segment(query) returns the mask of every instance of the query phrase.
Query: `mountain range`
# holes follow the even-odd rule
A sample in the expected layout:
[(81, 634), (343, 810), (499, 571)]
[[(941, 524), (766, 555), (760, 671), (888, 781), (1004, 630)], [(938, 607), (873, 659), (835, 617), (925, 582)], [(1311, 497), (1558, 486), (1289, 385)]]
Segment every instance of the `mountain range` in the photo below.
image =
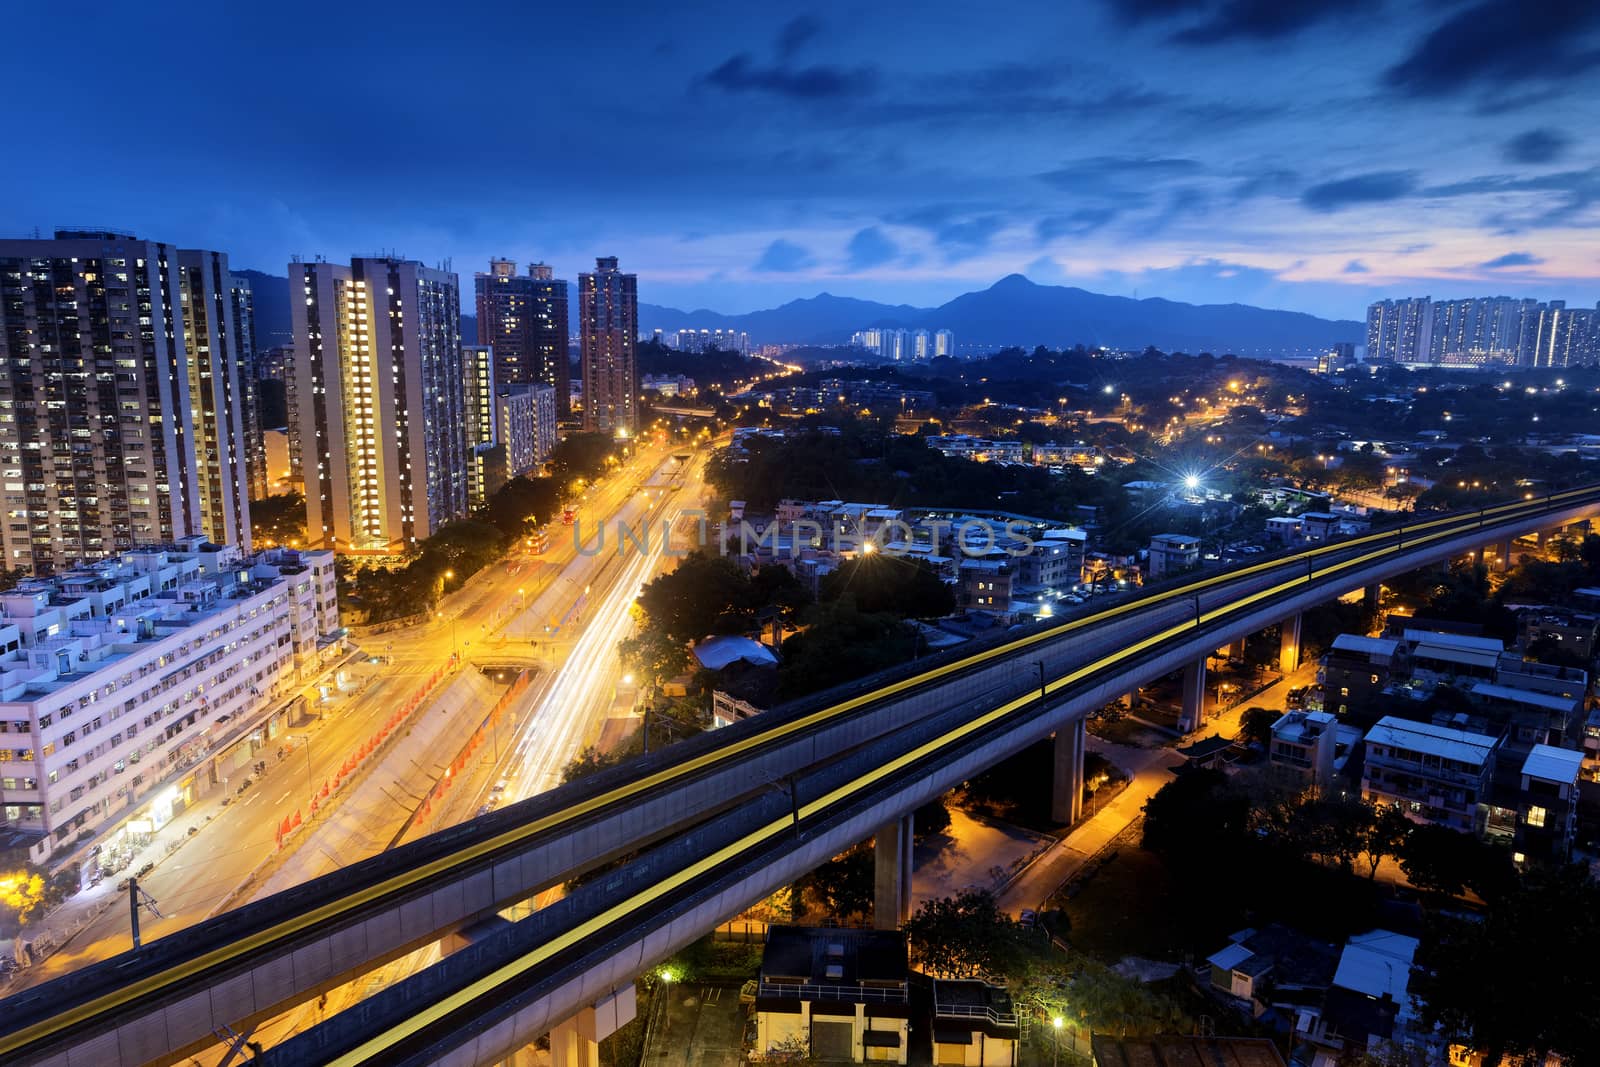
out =
[(748, 331), (753, 342), (846, 343), (853, 331), (873, 326), (952, 330), (963, 355), (1010, 345), (1059, 347), (1074, 344), (1120, 348), (1142, 348), (1150, 344), (1165, 350), (1290, 354), (1296, 351), (1322, 351), (1335, 342), (1358, 343), (1364, 336), (1364, 324), (1351, 320), (1329, 320), (1303, 313), (1259, 308), (1240, 304), (1198, 305), (1157, 298), (1135, 299), (1091, 292), (1080, 288), (1037, 284), (1015, 273), (984, 290), (965, 293), (936, 308), (884, 304), (824, 293), (769, 309), (731, 316), (707, 310), (688, 311), (640, 303), (639, 316), (641, 331), (730, 328)]
[[(843, 344), (854, 331), (873, 326), (953, 330), (962, 355), (1013, 345), (1062, 347), (1077, 344), (1132, 349), (1153, 345), (1164, 350), (1231, 352), (1244, 355), (1289, 354), (1322, 351), (1335, 342), (1361, 342), (1365, 325), (1354, 320), (1329, 320), (1302, 313), (1234, 304), (1197, 305), (1158, 298), (1137, 299), (1100, 294), (1073, 287), (1039, 285), (1016, 273), (983, 290), (966, 293), (936, 308), (886, 304), (823, 293), (766, 310), (730, 315), (704, 309), (689, 311), (645, 303), (639, 305), (640, 331), (729, 328), (746, 331), (755, 343)], [(287, 279), (253, 271), (237, 271), (252, 280), (258, 345), (288, 344), (290, 329)], [(463, 316), (462, 337), (476, 337), (472, 316)]]

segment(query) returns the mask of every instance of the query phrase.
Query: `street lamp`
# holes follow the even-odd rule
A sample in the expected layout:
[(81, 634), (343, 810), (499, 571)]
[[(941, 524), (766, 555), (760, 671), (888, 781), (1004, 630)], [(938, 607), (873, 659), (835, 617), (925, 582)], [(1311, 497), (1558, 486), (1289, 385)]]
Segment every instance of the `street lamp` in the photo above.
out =
[(1059, 1040), (1064, 1021), (1062, 1017), (1058, 1015), (1053, 1017), (1052, 1021), (1053, 1033), (1053, 1066), (1058, 1067), (1059, 1061)]

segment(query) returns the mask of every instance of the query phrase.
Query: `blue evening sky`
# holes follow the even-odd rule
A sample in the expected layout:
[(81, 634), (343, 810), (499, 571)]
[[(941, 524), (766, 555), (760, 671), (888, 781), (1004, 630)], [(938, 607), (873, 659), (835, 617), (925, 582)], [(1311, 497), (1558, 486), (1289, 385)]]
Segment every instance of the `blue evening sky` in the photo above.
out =
[(821, 291), (929, 306), (1013, 272), (1111, 293), (1253, 303), (1356, 318), (1374, 295), (1536, 295), (1592, 304), (1600, 297), (1600, 5), (1586, 0), (1419, 2), (1395, 0), (1095, 0), (1051, 3), (441, 3), (196, 4), (16, 5), (5, 16), (0, 46), (11, 119), (0, 180), (0, 234), (91, 224), (231, 254), (234, 265), (282, 274), (288, 258), (390, 249), (470, 275), (492, 255), (552, 262), (565, 278), (609, 254), (640, 275), (641, 300), (738, 313)]

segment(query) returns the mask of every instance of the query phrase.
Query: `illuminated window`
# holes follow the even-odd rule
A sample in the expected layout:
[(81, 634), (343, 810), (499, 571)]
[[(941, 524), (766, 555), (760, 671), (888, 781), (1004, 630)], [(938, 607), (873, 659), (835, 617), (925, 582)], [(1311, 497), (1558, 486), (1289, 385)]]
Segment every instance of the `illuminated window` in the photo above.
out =
[(1528, 825), (1537, 828), (1543, 828), (1546, 824), (1547, 812), (1545, 808), (1538, 806), (1531, 806), (1528, 810), (1526, 820)]

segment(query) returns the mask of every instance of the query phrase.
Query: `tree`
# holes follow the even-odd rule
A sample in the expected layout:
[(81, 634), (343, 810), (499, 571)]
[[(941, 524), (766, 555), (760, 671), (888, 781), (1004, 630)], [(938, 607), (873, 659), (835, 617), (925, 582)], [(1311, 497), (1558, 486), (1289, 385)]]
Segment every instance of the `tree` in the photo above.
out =
[(1361, 855), (1370, 840), (1370, 832), (1376, 813), (1372, 805), (1356, 797), (1330, 797), (1305, 800), (1299, 804), (1290, 817), (1288, 838), (1306, 853), (1335, 863), (1346, 872), (1351, 871), (1356, 858)]
[(916, 619), (938, 618), (953, 613), (956, 599), (951, 588), (926, 562), (887, 555), (879, 552), (847, 561), (824, 578), (820, 592), (822, 600), (833, 601), (848, 593), (853, 594), (859, 610), (870, 613), (885, 612)]
[(251, 534), (254, 542), (264, 546), (296, 546), (305, 541), (305, 500), (299, 492), (292, 492), (250, 501)]
[(713, 632), (736, 632), (749, 626), (754, 616), (749, 611), (751, 580), (732, 560), (693, 552), (683, 559), (675, 569), (654, 579), (645, 586), (637, 600), (646, 615), (649, 627), (672, 639), (685, 643), (698, 640)]
[(1250, 799), (1220, 771), (1209, 769), (1188, 770), (1161, 788), (1146, 802), (1142, 841), (1143, 847), (1162, 854), (1176, 865), (1189, 868), (1204, 866), (1224, 868), (1249, 839)]
[(644, 626), (637, 633), (619, 642), (618, 651), (622, 666), (647, 683), (655, 684), (683, 673), (689, 668), (690, 652), (683, 642), (676, 640), (654, 627)]
[(1413, 886), (1421, 890), (1448, 897), (1461, 895), (1469, 888), (1488, 900), (1500, 895), (1516, 880), (1508, 855), (1502, 850), (1479, 841), (1475, 836), (1438, 825), (1418, 825), (1407, 834), (1399, 858), (1402, 869)]
[(1012, 975), (1020, 970), (1027, 953), (1025, 930), (1001, 910), (993, 894), (985, 890), (967, 889), (956, 896), (927, 900), (904, 925), (912, 951), (924, 971), (936, 977), (961, 978)]
[(1248, 743), (1258, 744), (1264, 749), (1270, 748), (1272, 726), (1282, 715), (1282, 711), (1261, 707), (1251, 707), (1245, 711), (1241, 718), (1240, 737)]
[(12, 910), (16, 921), (20, 925), (24, 925), (32, 919), (35, 913), (45, 901), (46, 891), (45, 880), (40, 873), (24, 869), (0, 875), (0, 904)]
[(1600, 1062), (1600, 978), (1592, 963), (1600, 949), (1600, 889), (1580, 866), (1552, 870), (1533, 869), (1521, 884), (1493, 902), (1482, 922), (1437, 915), (1424, 934), (1412, 988), (1422, 1002), (1423, 1020), (1440, 1027), (1452, 1039), (1484, 1053), (1487, 1064), (1532, 1053), (1531, 1062), (1542, 1063), (1552, 1050), (1571, 1063)]
[(1369, 865), (1369, 880), (1375, 879), (1376, 871), (1385, 856), (1398, 857), (1404, 848), (1410, 833), (1415, 826), (1397, 806), (1389, 804), (1375, 805), (1376, 810), (1367, 828), (1362, 846), (1363, 852)]
[(822, 864), (803, 880), (804, 891), (820, 909), (835, 918), (870, 915), (874, 906), (875, 874), (873, 849), (870, 845), (861, 844)]
[(951, 824), (951, 818), (947, 807), (942, 798), (936, 798), (916, 809), (913, 818), (913, 834), (916, 839), (921, 840), (925, 838), (938, 836), (946, 832)]

